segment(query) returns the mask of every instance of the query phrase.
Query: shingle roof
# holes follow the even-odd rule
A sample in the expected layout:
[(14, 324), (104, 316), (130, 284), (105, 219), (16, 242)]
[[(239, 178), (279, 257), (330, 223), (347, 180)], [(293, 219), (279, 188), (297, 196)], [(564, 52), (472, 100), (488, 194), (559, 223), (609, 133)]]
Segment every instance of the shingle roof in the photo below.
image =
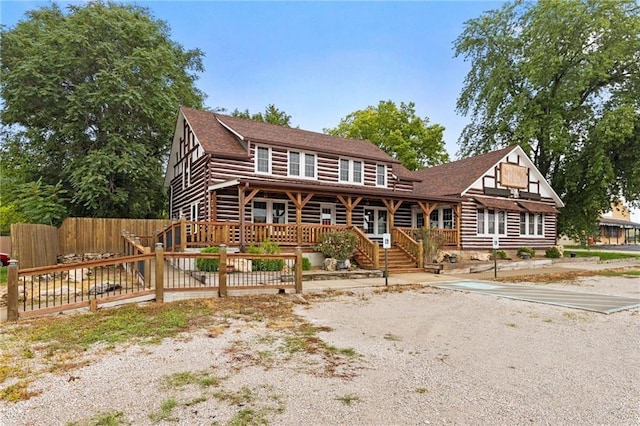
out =
[[(346, 156), (366, 159), (388, 163), (394, 163), (394, 172), (399, 162), (391, 157), (371, 142), (344, 138), (299, 129), (291, 128), (208, 112), (182, 107), (181, 110), (191, 125), (206, 152), (221, 156), (225, 153), (229, 156), (246, 155), (246, 150), (234, 135), (219, 123), (222, 123), (246, 140), (291, 148), (334, 154), (340, 156)], [(397, 174), (402, 177), (405, 172), (401, 170)]]
[(510, 152), (515, 149), (515, 145), (506, 148), (472, 157), (436, 166), (415, 171), (412, 175), (422, 181), (414, 183), (414, 193), (425, 197), (432, 196), (461, 196), (466, 189), (481, 176)]
[(214, 113), (183, 107), (179, 110), (181, 110), (206, 153), (215, 155), (220, 157), (243, 158), (247, 158), (249, 155), (246, 148), (242, 144), (234, 135), (217, 121)]

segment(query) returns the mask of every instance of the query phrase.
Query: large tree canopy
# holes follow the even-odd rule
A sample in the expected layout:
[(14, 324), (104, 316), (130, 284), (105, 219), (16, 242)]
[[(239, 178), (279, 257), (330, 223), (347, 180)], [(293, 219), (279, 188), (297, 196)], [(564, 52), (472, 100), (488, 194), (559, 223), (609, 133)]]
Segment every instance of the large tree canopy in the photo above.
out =
[(471, 61), (472, 68), (468, 74), (457, 104), (458, 111), (471, 117), (471, 122), (464, 130), (460, 141), (462, 155), (469, 155), (512, 144), (520, 144), (566, 203), (560, 217), (559, 230), (573, 237), (594, 228), (599, 213), (608, 210), (611, 202), (621, 197), (631, 202), (640, 202), (640, 130), (640, 9), (635, 0), (604, 1), (594, 0), (542, 1), (536, 2), (516, 1), (467, 22), (463, 32), (455, 42), (456, 55)]
[(371, 141), (410, 170), (416, 170), (424, 167), (437, 165), (448, 161), (448, 155), (444, 146), (443, 134), (444, 127), (437, 124), (429, 125), (429, 118), (419, 118), (415, 112), (415, 104), (411, 102), (407, 104), (401, 102), (399, 108), (393, 101), (379, 101), (378, 106), (370, 106), (363, 110), (359, 110), (351, 113), (341, 120), (337, 127), (330, 129), (323, 129), (326, 133), (337, 136)]
[(1, 29), (1, 45), (0, 94), (3, 100), (0, 116), (4, 134), (2, 152), (3, 175), (26, 182), (39, 182), (25, 188), (53, 188), (67, 196), (67, 210), (74, 215), (113, 217), (158, 217), (166, 207), (162, 180), (163, 165), (173, 134), (178, 106), (202, 107), (203, 94), (195, 87), (196, 73), (202, 71), (202, 51), (187, 50), (170, 39), (168, 25), (152, 17), (147, 9), (113, 3), (91, 2), (84, 5), (70, 5), (65, 13), (55, 5), (28, 12), (25, 19), (11, 29)]
[(286, 113), (286, 112), (279, 109), (273, 104), (269, 104), (265, 109), (264, 113), (260, 112), (251, 114), (248, 109), (241, 111), (236, 108), (231, 114), (232, 116), (241, 118), (250, 119), (254, 121), (278, 125), (285, 127), (291, 127), (291, 116)]

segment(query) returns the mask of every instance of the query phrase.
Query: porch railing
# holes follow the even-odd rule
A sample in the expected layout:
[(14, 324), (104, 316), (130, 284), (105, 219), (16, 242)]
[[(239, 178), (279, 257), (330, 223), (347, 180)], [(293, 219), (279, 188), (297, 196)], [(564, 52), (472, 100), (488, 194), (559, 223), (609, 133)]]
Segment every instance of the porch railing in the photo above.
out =
[(372, 263), (374, 269), (378, 269), (380, 265), (379, 246), (377, 242), (370, 240), (364, 232), (358, 227), (352, 226), (350, 229), (356, 237), (357, 240), (356, 245), (357, 249)]
[(405, 251), (408, 255), (412, 257), (417, 264), (419, 268), (422, 268), (424, 264), (424, 256), (423, 245), (418, 241), (412, 238), (409, 234), (405, 233), (402, 229), (398, 228), (393, 228), (391, 234), (391, 239), (394, 244), (398, 246)]
[[(443, 244), (443, 246), (449, 247), (458, 245), (458, 235), (456, 229), (451, 229), (431, 228), (430, 230), (431, 234), (439, 237)], [(398, 228), (408, 235), (411, 236), (415, 236), (419, 228)]]
[(208, 246), (216, 246), (222, 244), (234, 246), (243, 244), (242, 233), (244, 233), (244, 245), (257, 244), (269, 240), (284, 246), (311, 246), (318, 243), (321, 235), (334, 231), (346, 229), (347, 225), (295, 224), (288, 223), (284, 224), (248, 223), (243, 226), (238, 222), (195, 222), (181, 220), (170, 225), (158, 234), (158, 240), (166, 246), (167, 250), (182, 251), (186, 248), (200, 248)]

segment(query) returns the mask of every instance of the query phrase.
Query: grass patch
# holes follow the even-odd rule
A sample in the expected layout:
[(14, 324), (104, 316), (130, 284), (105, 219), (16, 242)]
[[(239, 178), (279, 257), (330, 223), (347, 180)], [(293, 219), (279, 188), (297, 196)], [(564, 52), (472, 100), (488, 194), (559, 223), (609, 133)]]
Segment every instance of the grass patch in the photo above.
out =
[(162, 387), (166, 389), (179, 389), (189, 385), (197, 385), (203, 388), (219, 385), (219, 379), (210, 375), (205, 372), (191, 373), (193, 372), (179, 372), (181, 373), (176, 373), (163, 377)]
[(67, 426), (78, 426), (82, 425), (99, 426), (115, 426), (130, 425), (131, 423), (125, 416), (123, 412), (119, 411), (114, 412), (105, 412), (99, 413), (91, 417), (91, 419), (87, 422), (76, 422), (68, 423)]
[(173, 410), (177, 404), (176, 400), (171, 398), (164, 401), (161, 404), (160, 410), (157, 412), (149, 414), (149, 418), (152, 422), (157, 423), (164, 421), (177, 421), (178, 419), (171, 416)]
[(231, 405), (235, 405), (239, 406), (248, 404), (254, 400), (255, 396), (251, 389), (244, 385), (240, 390), (235, 392), (223, 391), (216, 392), (214, 395), (217, 400), (226, 402)]
[(337, 400), (348, 406), (352, 405), (354, 403), (359, 402), (362, 400), (356, 395), (352, 394), (348, 394), (340, 397), (336, 397), (336, 401)]
[(618, 277), (622, 276), (622, 277), (626, 276), (635, 277), (637, 276), (640, 277), (640, 270), (612, 270), (610, 271), (603, 271), (598, 275), (601, 275), (607, 277)]
[(428, 389), (425, 387), (420, 387), (416, 389), (416, 392), (420, 394), (424, 394), (428, 392)]
[[(640, 258), (640, 255), (633, 254), (627, 253), (621, 253), (605, 251), (601, 251), (586, 249), (571, 249), (570, 251), (576, 254), (576, 257), (591, 257), (595, 256), (600, 258), (601, 261), (623, 259), (633, 259)], [(565, 258), (567, 251), (565, 247)]]
[(258, 411), (248, 408), (244, 408), (239, 410), (229, 422), (229, 426), (250, 426), (267, 425), (268, 421), (262, 412)]
[(1, 266), (0, 269), (0, 284), (6, 284), (7, 282), (7, 272), (8, 274), (7, 268), (9, 268), (5, 266)]
[(30, 399), (31, 397), (39, 395), (39, 392), (32, 392), (28, 390), (28, 386), (32, 380), (21, 380), (16, 383), (5, 388), (0, 390), (0, 400), (4, 400), (10, 402), (16, 402)]

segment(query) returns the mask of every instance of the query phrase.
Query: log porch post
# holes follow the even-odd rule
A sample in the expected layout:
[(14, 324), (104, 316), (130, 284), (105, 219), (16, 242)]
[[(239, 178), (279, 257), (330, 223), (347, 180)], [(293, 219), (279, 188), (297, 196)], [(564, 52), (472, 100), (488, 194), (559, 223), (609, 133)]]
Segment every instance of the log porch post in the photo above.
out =
[(337, 195), (338, 200), (345, 206), (347, 215), (346, 216), (347, 226), (352, 226), (352, 212), (358, 204), (362, 201), (363, 197), (361, 196), (356, 198), (354, 202), (352, 196), (347, 196), (346, 198), (340, 195)]
[(288, 191), (285, 192), (288, 197), (296, 207), (296, 217), (297, 239), (297, 243), (302, 245), (302, 210), (311, 199), (315, 193), (308, 193), (304, 199), (302, 199), (302, 193), (298, 192), (294, 193)]
[(382, 200), (390, 214), (389, 215), (388, 221), (389, 227), (389, 231), (391, 231), (394, 227), (394, 216), (397, 211), (402, 204), (404, 200), (390, 200), (384, 199)]

